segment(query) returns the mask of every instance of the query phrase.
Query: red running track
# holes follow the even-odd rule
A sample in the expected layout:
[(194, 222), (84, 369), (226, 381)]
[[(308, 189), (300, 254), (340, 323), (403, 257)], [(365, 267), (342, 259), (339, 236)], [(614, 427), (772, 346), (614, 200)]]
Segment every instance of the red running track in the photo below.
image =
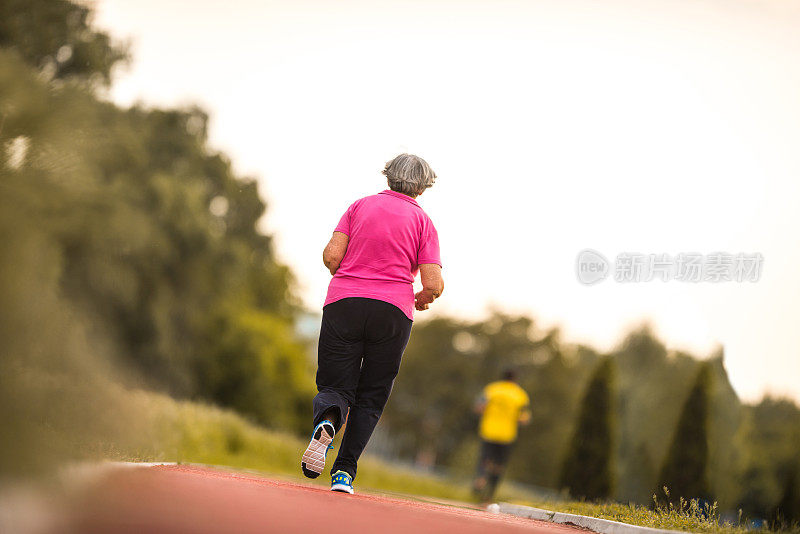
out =
[(75, 497), (69, 508), (71, 512), (57, 531), (83, 534), (148, 533), (166, 534), (183, 533), (278, 533), (351, 534), (371, 533), (392, 534), (416, 534), (437, 533), (460, 534), (497, 533), (576, 534), (580, 529), (476, 510), (367, 494), (350, 495), (332, 492), (323, 488), (243, 474), (193, 466), (158, 466), (115, 470)]

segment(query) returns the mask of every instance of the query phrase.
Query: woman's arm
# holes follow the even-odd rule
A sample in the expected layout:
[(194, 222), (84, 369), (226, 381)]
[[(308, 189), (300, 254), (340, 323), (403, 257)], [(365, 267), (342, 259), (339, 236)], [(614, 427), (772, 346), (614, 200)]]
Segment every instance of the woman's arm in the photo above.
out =
[(419, 311), (423, 311), (428, 309), (430, 304), (443, 293), (444, 288), (444, 284), (441, 272), (441, 266), (437, 264), (421, 264), (419, 267), (423, 289), (415, 295), (415, 308)]
[(349, 241), (349, 236), (342, 232), (334, 231), (330, 240), (323, 252), (323, 262), (333, 276), (341, 264), (341, 262), (345, 255)]

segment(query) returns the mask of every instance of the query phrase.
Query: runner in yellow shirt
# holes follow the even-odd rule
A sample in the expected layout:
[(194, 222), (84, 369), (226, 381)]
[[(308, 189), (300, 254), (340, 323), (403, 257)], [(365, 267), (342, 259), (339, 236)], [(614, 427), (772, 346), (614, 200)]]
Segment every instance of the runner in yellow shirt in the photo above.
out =
[(525, 425), (530, 421), (529, 396), (516, 382), (515, 370), (509, 369), (504, 372), (500, 381), (492, 382), (485, 387), (475, 406), (476, 412), (481, 415), (479, 433), (482, 443), (476, 478), (473, 485), (474, 495), (484, 503), (492, 498), (509, 457), (512, 446), (517, 437), (519, 423)]

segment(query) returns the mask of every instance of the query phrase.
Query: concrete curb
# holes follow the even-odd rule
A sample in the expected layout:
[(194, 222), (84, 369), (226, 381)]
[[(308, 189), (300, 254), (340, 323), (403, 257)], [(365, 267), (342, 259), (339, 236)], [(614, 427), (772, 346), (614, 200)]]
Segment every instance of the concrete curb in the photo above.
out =
[(503, 503), (489, 505), (487, 511), (507, 514), (531, 519), (581, 527), (600, 534), (685, 534), (687, 532), (659, 529), (628, 524), (610, 520), (552, 511), (526, 506)]

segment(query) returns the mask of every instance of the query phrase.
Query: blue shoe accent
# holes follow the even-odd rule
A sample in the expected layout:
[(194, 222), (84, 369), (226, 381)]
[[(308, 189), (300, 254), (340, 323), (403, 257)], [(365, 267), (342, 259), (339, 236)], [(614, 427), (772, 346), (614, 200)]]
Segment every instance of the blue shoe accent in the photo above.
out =
[(309, 444), (303, 455), (301, 462), (301, 468), (305, 476), (309, 478), (316, 478), (321, 474), (324, 469), (327, 453), (328, 451), (333, 449), (332, 443), (335, 433), (335, 428), (332, 422), (328, 420), (324, 420), (315, 427)]
[(333, 474), (332, 478), (331, 491), (342, 492), (352, 494), (354, 493), (352, 482), (352, 478), (346, 471), (338, 470)]

